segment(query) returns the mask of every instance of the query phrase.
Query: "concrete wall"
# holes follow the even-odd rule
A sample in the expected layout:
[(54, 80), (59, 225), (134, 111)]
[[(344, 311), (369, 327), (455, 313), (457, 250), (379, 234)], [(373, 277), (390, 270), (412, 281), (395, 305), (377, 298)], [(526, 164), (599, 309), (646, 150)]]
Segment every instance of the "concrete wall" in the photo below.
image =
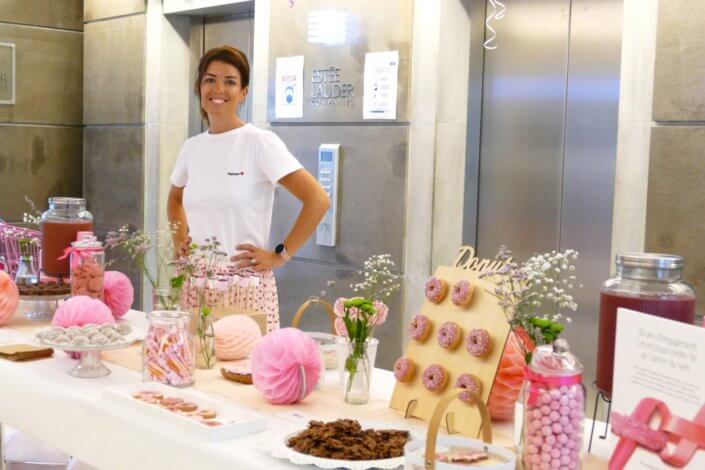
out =
[[(100, 236), (123, 225), (139, 228), (144, 227), (144, 196), (145, 112), (145, 61), (146, 5), (144, 1), (122, 0), (107, 2), (99, 0), (86, 0), (84, 6), (83, 122), (85, 126), (83, 140), (83, 191), (90, 211), (95, 215), (95, 231)], [(136, 289), (136, 306), (139, 306), (141, 279), (138, 272), (128, 262), (118, 262), (111, 267), (129, 274)]]
[(705, 176), (705, 161), (702, 157), (705, 139), (705, 34), (702, 29), (705, 12), (705, 4), (698, 0), (625, 0), (623, 53), (620, 104), (619, 136), (612, 255), (631, 250), (673, 253), (686, 256), (685, 280), (692, 284), (699, 295), (698, 310), (702, 312), (705, 305), (705, 256), (700, 248), (703, 227), (699, 215), (704, 206), (702, 181)]
[(29, 208), (23, 197), (29, 196), (40, 209), (45, 207), (49, 196), (81, 196), (82, 124), (83, 13), (81, 0), (36, 0), (30, 9), (23, 0), (7, 0), (0, 3), (0, 42), (14, 43), (16, 54), (16, 102), (13, 106), (0, 104), (0, 217), (10, 221), (19, 221)]

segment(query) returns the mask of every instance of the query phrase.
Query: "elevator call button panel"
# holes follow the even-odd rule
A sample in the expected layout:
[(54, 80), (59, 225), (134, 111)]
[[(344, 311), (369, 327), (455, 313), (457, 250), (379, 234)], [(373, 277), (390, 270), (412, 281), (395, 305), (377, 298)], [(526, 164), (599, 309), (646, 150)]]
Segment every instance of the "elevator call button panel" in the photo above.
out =
[(319, 245), (332, 247), (336, 245), (337, 229), (338, 184), (338, 174), (340, 151), (340, 144), (323, 144), (319, 146), (318, 161), (318, 181), (326, 192), (331, 202), (330, 207), (319, 224), (316, 233), (316, 243)]

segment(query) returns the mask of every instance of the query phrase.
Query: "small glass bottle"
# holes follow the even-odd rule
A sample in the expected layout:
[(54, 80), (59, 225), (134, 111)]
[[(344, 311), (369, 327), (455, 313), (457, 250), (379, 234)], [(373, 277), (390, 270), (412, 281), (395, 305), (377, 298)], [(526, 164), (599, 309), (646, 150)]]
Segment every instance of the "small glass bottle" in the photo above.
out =
[(148, 382), (153, 381), (177, 387), (186, 387), (194, 384), (195, 362), (195, 348), (189, 325), (189, 313), (181, 311), (154, 311), (148, 314), (149, 326), (142, 349), (143, 359), (142, 367), (143, 375), (143, 381)]
[(49, 201), (49, 209), (42, 214), (40, 223), (42, 232), (41, 239), (42, 254), (41, 259), (41, 271), (49, 276), (62, 278), (70, 275), (69, 259), (59, 260), (66, 248), (70, 247), (71, 243), (76, 240), (78, 232), (85, 231), (93, 232), (93, 215), (86, 210), (86, 200), (82, 198), (62, 197), (51, 197)]
[(80, 236), (80, 240), (71, 243), (73, 249), (70, 266), (71, 276), (71, 292), (72, 296), (85, 295), (96, 299), (103, 300), (103, 290), (105, 263), (105, 254), (102, 243), (98, 241), (92, 233), (85, 233)]
[(621, 307), (669, 319), (693, 324), (695, 320), (696, 297), (693, 290), (683, 279), (684, 259), (680, 256), (666, 254), (644, 253), (619, 254), (616, 259), (616, 276), (603, 283), (600, 294), (600, 309), (596, 387), (610, 398), (612, 390), (613, 369), (617, 315), (617, 309)]
[(569, 346), (566, 340), (558, 339), (551, 345), (538, 346), (533, 353), (522, 391), (522, 400), (524, 405), (523, 458), (525, 470), (536, 470), (547, 468), (576, 469), (580, 468), (580, 452), (582, 445), (582, 437), (585, 401), (585, 389), (582, 383), (582, 365), (569, 350)]
[(34, 266), (34, 260), (32, 255), (31, 246), (32, 242), (28, 240), (19, 240), (18, 245), (19, 243), (20, 254), (18, 267), (15, 276), (15, 283), (18, 285), (30, 285), (39, 283), (39, 278)]

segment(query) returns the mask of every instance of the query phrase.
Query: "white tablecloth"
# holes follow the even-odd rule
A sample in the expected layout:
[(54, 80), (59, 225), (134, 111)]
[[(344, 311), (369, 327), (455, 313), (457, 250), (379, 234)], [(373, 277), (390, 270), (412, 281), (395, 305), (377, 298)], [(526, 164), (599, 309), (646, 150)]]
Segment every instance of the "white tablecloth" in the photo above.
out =
[[(103, 392), (104, 388), (140, 382), (142, 374), (121, 366), (106, 363), (113, 372), (108, 377), (93, 379), (77, 379), (66, 374), (75, 362), (60, 351), (55, 351), (54, 358), (22, 363), (0, 360), (0, 423), (4, 423), (102, 470), (178, 469), (281, 469), (302, 468), (285, 461), (273, 458), (262, 448), (263, 444), (279, 435), (278, 429), (292, 424), (279, 415), (269, 415), (268, 431), (244, 437), (215, 442), (195, 438), (181, 429), (170, 427), (166, 421), (141, 413), (137, 407), (126, 406), (105, 398)], [(372, 381), (371, 396), (387, 401), (395, 384), (392, 372), (376, 369)], [(495, 437), (503, 436), (504, 444), (511, 439), (511, 424), (493, 426)], [(144, 314), (132, 311), (128, 319), (137, 329), (144, 328)], [(328, 372), (326, 384), (333, 384), (337, 378), (337, 373)], [(293, 407), (281, 407), (282, 415), (297, 410)], [(406, 425), (426, 426), (423, 421), (407, 421)], [(0, 344), (4, 333), (7, 338), (7, 330), (0, 329)], [(603, 444), (600, 454), (606, 455)]]

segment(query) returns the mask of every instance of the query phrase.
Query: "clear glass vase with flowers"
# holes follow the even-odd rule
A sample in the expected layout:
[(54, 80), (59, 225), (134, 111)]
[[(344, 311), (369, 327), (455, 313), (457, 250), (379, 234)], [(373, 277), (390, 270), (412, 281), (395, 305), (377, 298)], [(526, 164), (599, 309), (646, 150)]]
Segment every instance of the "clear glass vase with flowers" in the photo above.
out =
[(338, 298), (333, 305), (337, 317), (335, 321), (336, 333), (343, 338), (345, 348), (343, 356), (346, 359), (342, 362), (345, 388), (345, 402), (353, 404), (365, 404), (369, 399), (370, 379), (378, 342), (373, 336), (375, 328), (386, 322), (389, 307), (382, 301), (401, 288), (401, 276), (394, 272), (394, 265), (389, 254), (372, 255), (363, 265), (363, 270), (358, 273), (363, 276), (362, 282), (350, 284), (350, 288), (360, 296), (349, 298)]
[[(129, 256), (146, 278), (152, 287), (152, 294), (153, 310), (178, 310), (180, 305), (181, 288), (184, 280), (183, 276), (176, 274), (173, 269), (173, 256), (174, 250), (172, 237), (178, 227), (174, 224), (169, 224), (159, 229), (155, 232), (150, 232), (140, 229), (132, 230), (127, 226), (123, 226), (116, 231), (111, 231), (106, 235), (105, 246), (109, 251), (121, 250)], [(114, 258), (105, 264), (110, 265), (116, 260)]]
[(213, 327), (214, 318), (213, 309), (220, 301), (224, 292), (216, 287), (218, 276), (222, 267), (227, 262), (227, 253), (222, 250), (220, 241), (214, 236), (204, 240), (203, 244), (190, 244), (189, 256), (184, 256), (174, 262), (175, 269), (185, 280), (189, 286), (189, 292), (195, 292), (197, 309), (191, 323), (196, 345), (196, 367), (203, 369), (211, 369), (215, 364), (215, 339)]

